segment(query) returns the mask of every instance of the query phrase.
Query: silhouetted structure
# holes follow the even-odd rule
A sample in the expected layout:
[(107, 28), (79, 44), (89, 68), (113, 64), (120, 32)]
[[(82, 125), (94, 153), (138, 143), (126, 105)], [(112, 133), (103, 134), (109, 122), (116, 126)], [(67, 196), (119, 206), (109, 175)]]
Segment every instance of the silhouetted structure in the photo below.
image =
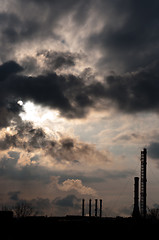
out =
[(91, 217), (91, 201), (93, 200), (89, 199), (89, 217)]
[(147, 198), (146, 185), (147, 180), (146, 177), (146, 173), (147, 157), (147, 150), (144, 148), (141, 152), (141, 173), (140, 190), (140, 210), (141, 216), (145, 218), (146, 216), (147, 211), (146, 210), (146, 196)]
[(102, 217), (102, 199), (100, 199), (100, 217)]
[(97, 217), (98, 209), (98, 199), (95, 199), (95, 217)]
[(85, 201), (86, 200), (82, 199), (82, 215), (83, 217), (85, 213), (84, 209), (85, 205)]
[[(95, 215), (93, 216), (98, 217), (98, 199), (95, 199), (94, 212)], [(89, 199), (89, 217), (92, 217), (92, 199)], [(86, 216), (85, 215), (85, 199), (82, 199), (82, 217)], [(102, 217), (102, 199), (99, 200), (100, 202), (99, 217)]]
[(138, 218), (140, 216), (139, 207), (139, 177), (135, 177), (134, 180), (134, 206), (132, 215), (134, 218)]

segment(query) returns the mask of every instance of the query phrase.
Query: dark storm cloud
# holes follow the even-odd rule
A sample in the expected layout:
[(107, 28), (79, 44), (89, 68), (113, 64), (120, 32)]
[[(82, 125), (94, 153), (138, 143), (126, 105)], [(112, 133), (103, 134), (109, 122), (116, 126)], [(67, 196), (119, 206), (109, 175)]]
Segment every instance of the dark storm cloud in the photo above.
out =
[[(0, 41), (1, 57), (2, 61), (7, 61), (12, 55), (12, 58), (14, 54), (17, 47), (18, 48), (20, 44), (36, 41), (36, 42), (51, 39), (63, 41), (63, 37), (57, 34), (57, 26), (59, 26), (59, 22), (65, 17), (69, 16), (71, 13), (76, 24), (81, 25), (87, 18), (88, 14), (87, 10), (89, 9), (91, 1), (87, 1), (87, 3), (83, 0), (79, 1), (75, 0), (59, 1), (42, 1), (30, 0), (26, 2), (22, 0), (13, 0), (10, 4), (7, 10), (0, 13)], [(64, 23), (67, 25), (67, 22)]]
[(122, 76), (111, 76), (107, 77), (106, 82), (107, 80), (107, 85), (106, 94), (107, 98), (111, 100), (113, 104), (115, 104), (116, 108), (122, 111), (129, 113), (135, 113), (144, 111), (147, 112), (158, 112), (159, 108), (159, 97), (158, 93), (159, 89), (159, 72), (158, 70), (159, 62), (157, 61), (152, 64), (151, 65), (144, 68), (135, 73), (127, 74), (126, 74)]
[(46, 65), (49, 70), (54, 70), (60, 69), (67, 68), (75, 66), (76, 62), (75, 64), (76, 59), (79, 59), (80, 57), (80, 55), (75, 53), (67, 52), (60, 52), (52, 51), (42, 50), (42, 51), (37, 53), (37, 56), (43, 55), (41, 56), (45, 57), (44, 61)]
[(7, 62), (0, 66), (0, 81), (4, 81), (5, 79), (11, 75), (15, 74), (22, 71), (23, 69), (22, 67), (15, 62), (14, 61), (10, 61), (8, 62)]
[[(10, 51), (21, 44), (25, 42), (29, 43), (35, 40), (41, 41), (50, 37), (62, 41), (62, 37), (57, 34), (55, 29), (58, 29), (59, 21), (63, 20), (65, 16), (71, 15), (75, 27), (82, 25), (89, 17), (89, 9), (94, 9), (99, 16), (104, 25), (102, 29), (93, 34), (90, 32), (86, 41), (90, 48), (101, 49), (102, 56), (98, 63), (99, 70), (106, 66), (108, 71), (118, 68), (119, 72), (108, 76), (103, 83), (94, 80), (87, 82), (84, 76), (64, 75), (57, 75), (54, 71), (68, 68), (76, 65), (76, 60), (82, 57), (74, 53), (38, 49), (37, 56), (43, 54), (44, 58), (44, 62), (47, 67), (47, 74), (41, 72), (35, 76), (29, 77), (25, 73), (33, 72), (36, 68), (36, 74), (39, 69), (36, 59), (30, 56), (24, 57), (22, 62), (23, 68), (14, 61), (6, 62), (0, 66), (0, 115), (1, 113), (0, 127), (5, 127), (10, 124), (11, 119), (18, 118), (18, 114), (23, 108), (16, 103), (20, 99), (24, 101), (30, 100), (38, 104), (59, 110), (62, 116), (68, 118), (85, 118), (91, 109), (106, 110), (113, 108), (129, 113), (145, 111), (153, 111), (158, 112), (159, 103), (158, 98), (158, 91), (159, 87), (158, 80), (158, 51), (159, 47), (158, 43), (159, 36), (158, 32), (159, 20), (158, 10), (159, 4), (157, 0), (149, 1), (142, 1), (131, 0), (126, 2), (122, 0), (116, 1), (79, 1), (67, 0), (69, 1), (44, 1), (30, 0), (26, 2), (21, 0), (15, 0), (17, 9), (13, 8), (0, 14), (0, 48), (5, 55)], [(120, 65), (122, 65), (122, 70), (131, 72), (126, 74), (121, 72)], [(25, 9), (25, 12), (20, 10)]]
[(98, 110), (105, 110), (110, 108), (114, 108), (127, 113), (133, 113), (145, 111), (154, 112), (158, 112), (159, 106), (159, 94), (158, 96), (159, 88), (159, 63), (157, 60), (151, 64), (135, 72), (121, 75), (111, 75), (107, 77), (103, 83), (95, 80), (88, 83), (85, 79), (71, 74), (65, 75), (58, 75), (55, 73), (30, 77), (20, 74), (19, 71), (22, 71), (22, 67), (15, 62), (5, 63), (0, 66), (0, 70), (6, 69), (0, 72), (2, 76), (0, 86), (0, 104), (1, 108), (0, 111), (5, 112), (3, 113), (0, 126), (4, 126), (8, 113), (11, 118), (11, 114), (16, 117), (23, 108), (16, 103), (20, 99), (24, 101), (30, 100), (38, 104), (59, 110), (62, 116), (68, 118), (85, 118), (91, 109), (97, 109), (97, 103), (98, 105)]
[(6, 39), (7, 42), (11, 44), (16, 44), (21, 41), (25, 41), (25, 38), (29, 39), (28, 40), (32, 38), (35, 33), (40, 29), (40, 24), (37, 22), (28, 20), (24, 22), (21, 18), (14, 14), (11, 14), (4, 13), (0, 14), (0, 20), (3, 25), (1, 26), (2, 30), (2, 39)]
[[(90, 18), (90, 10), (93, 10), (91, 16), (96, 18), (103, 24), (103, 28), (97, 32), (88, 30), (89, 34), (85, 40), (86, 50), (86, 53), (88, 48), (92, 50), (93, 48), (101, 50), (102, 56), (97, 65), (101, 69), (107, 68), (107, 71), (112, 70), (118, 71), (120, 70), (129, 71), (136, 70), (138, 67), (146, 65), (158, 58), (159, 40), (158, 28), (159, 26), (159, 15), (158, 17), (159, 4), (157, 0), (150, 1), (146, 0), (141, 0), (140, 2), (136, 0), (123, 1), (123, 0), (114, 1), (106, 0), (96, 1), (98, 0), (79, 1), (75, 0), (59, 1), (30, 0), (26, 2), (22, 0), (14, 0), (13, 3), (8, 10), (0, 13), (0, 39), (1, 59), (7, 61), (16, 49), (23, 43), (42, 42), (47, 39), (53, 39), (65, 42), (65, 36), (61, 36), (57, 30), (61, 25), (67, 28), (69, 21), (69, 15), (74, 24), (72, 28), (80, 32), (81, 28)], [(63, 58), (59, 59), (59, 63), (63, 62)]]
[[(9, 107), (7, 103), (9, 101), (6, 101), (8, 100), (4, 101), (3, 106), (0, 106), (0, 129), (1, 128), (5, 127), (10, 126), (11, 122), (12, 121), (16, 120), (16, 121), (20, 120), (20, 118), (18, 114), (22, 111), (22, 108), (19, 106), (17, 106), (17, 101), (15, 101), (15, 98), (12, 103), (9, 102)], [(0, 105), (3, 103), (1, 101)], [(10, 109), (10, 105), (12, 106)]]
[(94, 1), (95, 0), (87, 0), (87, 2), (83, 0), (77, 1), (79, 0), (69, 0), (65, 1), (65, 0), (60, 1), (56, 0), (53, 1), (49, 0), (39, 0), (41, 1), (35, 0), (31, 0), (27, 1), (27, 5), (24, 0), (18, 0), (16, 1), (20, 3), (20, 7), (28, 6), (30, 10), (30, 7), (36, 6), (36, 9), (40, 10), (45, 14), (43, 10), (45, 9), (47, 12), (47, 16), (49, 17), (50, 23), (54, 22), (58, 19), (68, 15), (69, 13), (73, 13), (73, 18), (80, 26), (85, 21), (88, 16), (88, 12), (91, 5)]
[(138, 71), (121, 75), (111, 75), (106, 78), (104, 83), (97, 82), (93, 83), (88, 87), (90, 96), (97, 101), (104, 100), (104, 102), (101, 102), (101, 109), (105, 107), (110, 108), (114, 108), (126, 113), (130, 113), (131, 114), (141, 112), (158, 112), (159, 108), (159, 97), (158, 93), (159, 89), (159, 62), (157, 61), (143, 68)]
[[(32, 4), (25, 3), (24, 1), (20, 4), (18, 4), (18, 1), (14, 1), (16, 2), (16, 8), (15, 10), (13, 5), (13, 7), (14, 11), (12, 13), (12, 8), (8, 9), (8, 11), (0, 13), (0, 17), (1, 27), (0, 25), (1, 33), (1, 39), (6, 41), (6, 44), (12, 44), (14, 45), (20, 43), (18, 42), (23, 42), (40, 38), (43, 39), (50, 36), (56, 36), (52, 32), (50, 28), (51, 27), (46, 25), (49, 23), (49, 20), (52, 27), (56, 25), (56, 18), (59, 18), (58, 14), (52, 14), (52, 19), (51, 16), (51, 9), (49, 9), (49, 6), (44, 6), (47, 8), (43, 8), (41, 5), (37, 6), (37, 10)], [(38, 18), (39, 14), (43, 14), (47, 18)], [(49, 10), (48, 15), (45, 13), (44, 9)], [(24, 7), (26, 11), (21, 14)], [(36, 11), (31, 11), (31, 10), (35, 10)], [(54, 8), (54, 12), (56, 12), (55, 10)], [(55, 24), (54, 22), (55, 19)]]
[(101, 31), (95, 34), (91, 34), (88, 42), (88, 47), (93, 47), (102, 49), (103, 56), (98, 63), (98, 67), (104, 67), (109, 70), (122, 71), (120, 70), (129, 71), (136, 70), (138, 67), (146, 65), (153, 61), (154, 59), (158, 59), (159, 49), (159, 17), (158, 13), (159, 9), (159, 2), (156, 0), (151, 1), (147, 0), (143, 0), (139, 1), (135, 0), (131, 0), (127, 1), (120, 0), (118, 1), (100, 1), (100, 7), (99, 11), (103, 16), (103, 22), (106, 18), (105, 24)]
[(24, 60), (21, 60), (21, 65), (22, 65), (24, 69), (22, 70), (24, 71), (26, 75), (36, 75), (40, 73), (40, 71), (41, 73), (43, 69), (41, 69), (37, 62), (37, 59), (31, 56), (27, 56), (22, 59)]
[(15, 96), (9, 95), (6, 92), (5, 79), (6, 81), (9, 77), (13, 77), (16, 74), (20, 73), (23, 69), (22, 67), (15, 62), (14, 61), (10, 61), (5, 63), (0, 66), (0, 128), (10, 125), (11, 121), (11, 120), (15, 119), (18, 120), (19, 118), (18, 114), (22, 111), (22, 107), (16, 103), (18, 101)]
[[(85, 85), (84, 80), (80, 78), (73, 75), (58, 75), (55, 73), (34, 77), (30, 77), (21, 75), (16, 75), (9, 74), (9, 70), (8, 73), (7, 80), (4, 76), (1, 81), (4, 82), (1, 84), (2, 88), (0, 90), (1, 95), (0, 100), (0, 106), (3, 102), (4, 106), (8, 100), (13, 96), (17, 103), (18, 99), (20, 99), (24, 101), (31, 100), (36, 103), (53, 108), (58, 109), (62, 115), (68, 118), (79, 118), (84, 117), (86, 113), (87, 107), (91, 106), (93, 103), (90, 97), (86, 94), (85, 89)], [(9, 65), (6, 63), (0, 66), (2, 69), (4, 65)], [(18, 104), (14, 104), (17, 108), (18, 108)]]
[[(25, 43), (28, 41), (32, 41), (35, 39), (43, 38), (43, 36), (54, 36), (54, 34), (49, 32), (49, 34), (47, 28), (43, 27), (42, 23), (40, 21), (38, 22), (37, 18), (33, 19), (23, 19), (23, 16), (19, 16), (19, 14), (6, 12), (2, 12), (4, 13), (0, 13), (0, 43), (1, 55), (0, 60), (4, 61), (8, 60), (13, 57), (17, 47), (19, 47), (20, 44)], [(21, 9), (20, 12), (24, 12)], [(42, 30), (42, 35), (41, 33)]]
[(153, 159), (159, 160), (159, 142), (151, 142), (148, 147), (148, 152), (149, 156)]
[(12, 98), (12, 96), (7, 97), (7, 99), (4, 97), (6, 96), (5, 85), (4, 81), (8, 79), (10, 77), (12, 77), (23, 70), (23, 69), (20, 65), (13, 61), (9, 61), (1, 65), (0, 66), (0, 107), (4, 107), (9, 111), (14, 112), (18, 111), (18, 106), (14, 104), (15, 99)]

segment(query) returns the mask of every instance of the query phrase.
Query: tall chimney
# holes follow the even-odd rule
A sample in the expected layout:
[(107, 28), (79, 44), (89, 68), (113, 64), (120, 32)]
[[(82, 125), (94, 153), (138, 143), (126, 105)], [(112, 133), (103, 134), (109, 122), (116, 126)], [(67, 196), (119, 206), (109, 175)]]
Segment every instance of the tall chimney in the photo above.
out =
[(91, 217), (91, 201), (93, 200), (89, 199), (89, 217)]
[(134, 180), (134, 206), (132, 215), (134, 218), (138, 218), (140, 216), (139, 207), (139, 177), (135, 177)]
[(100, 219), (102, 216), (102, 199), (100, 199)]
[(85, 213), (84, 212), (84, 207), (85, 201), (86, 200), (82, 199), (82, 216), (83, 218)]
[(95, 217), (97, 217), (98, 205), (98, 199), (95, 199)]
[(140, 190), (140, 210), (141, 216), (145, 218), (147, 213), (146, 206), (146, 196), (147, 198), (146, 185), (147, 181), (146, 177), (146, 173), (147, 157), (147, 150), (144, 148), (141, 152), (141, 173)]

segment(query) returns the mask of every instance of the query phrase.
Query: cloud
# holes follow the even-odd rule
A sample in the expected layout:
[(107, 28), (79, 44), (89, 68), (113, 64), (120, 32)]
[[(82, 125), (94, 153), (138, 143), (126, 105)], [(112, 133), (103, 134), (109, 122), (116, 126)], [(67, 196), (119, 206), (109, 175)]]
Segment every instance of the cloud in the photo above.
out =
[[(12, 8), (0, 13), (1, 27), (1, 32), (0, 37), (2, 45), (0, 47), (6, 56), (19, 60), (21, 65), (13, 61), (8, 61), (4, 58), (0, 67), (0, 111), (3, 115), (0, 126), (6, 126), (14, 116), (18, 116), (20, 109), (16, 113), (10, 108), (6, 106), (8, 102), (16, 107), (16, 101), (20, 99), (24, 101), (30, 100), (36, 103), (53, 108), (58, 109), (63, 117), (70, 118), (85, 118), (91, 110), (102, 110), (117, 109), (126, 113), (134, 113), (142, 111), (158, 111), (158, 60), (158, 39), (159, 37), (157, 29), (159, 19), (157, 10), (159, 5), (157, 1), (150, 2), (142, 0), (140, 3), (132, 0), (126, 3), (121, 0), (113, 2), (108, 0), (96, 1), (71, 1), (73, 0), (58, 2), (29, 0), (26, 5), (25, 1), (14, 0)], [(81, 66), (77, 60), (83, 61), (81, 51), (86, 56), (91, 57), (91, 52), (97, 60), (88, 63), (87, 67), (93, 67), (94, 63), (97, 62), (96, 68), (102, 77), (106, 72), (107, 76), (103, 82), (95, 80), (89, 81), (86, 75), (81, 74)], [(87, 37), (82, 37), (83, 43), (79, 51), (70, 50), (71, 42), (68, 42), (71, 37), (80, 26), (81, 28), (81, 33)], [(87, 34), (84, 26), (89, 26), (90, 18), (89, 12), (91, 11), (92, 21), (97, 19), (101, 27), (94, 31), (89, 30)], [(11, 50), (20, 52), (20, 45), (24, 51), (26, 42), (27, 42), (33, 51), (23, 54), (24, 57), (20, 57), (17, 53), (7, 53)], [(45, 40), (54, 38), (54, 44), (58, 42), (58, 46), (51, 48), (49, 44), (40, 45)], [(78, 74), (62, 74), (62, 71), (75, 67)], [(62, 28), (63, 36), (60, 31), (60, 27), (65, 26), (66, 28)], [(21, 14), (23, 8), (27, 9), (24, 14)], [(36, 40), (36, 48), (31, 45)], [(109, 74), (114, 70), (117, 74)], [(58, 74), (52, 71), (59, 71)], [(70, 31), (68, 38), (68, 28)], [(96, 51), (101, 53), (95, 54)], [(37, 16), (44, 16), (40, 18)]]
[(159, 142), (151, 142), (147, 148), (148, 148), (148, 153), (151, 158), (157, 160), (159, 159)]
[[(2, 138), (0, 140), (0, 149), (4, 151), (14, 150), (20, 153), (26, 152), (24, 153), (39, 155), (39, 158), (45, 158), (45, 156), (49, 157), (51, 162), (60, 163), (69, 163), (75, 165), (85, 165), (83, 164), (91, 165), (91, 163), (102, 164), (112, 160), (112, 158), (109, 152), (103, 151), (98, 150), (95, 145), (86, 143), (80, 141), (76, 138), (71, 137), (67, 137), (57, 133), (58, 138), (49, 136), (42, 128), (38, 128), (34, 127), (32, 123), (28, 122), (21, 122), (20, 123), (13, 125), (13, 132), (4, 133)], [(26, 163), (31, 165), (31, 159)], [(15, 158), (15, 159), (19, 159), (19, 155)]]
[[(100, 100), (103, 99), (103, 105), (105, 104), (109, 110), (110, 107), (125, 113), (132, 114), (140, 112), (158, 112), (159, 101), (158, 94), (159, 87), (158, 80), (159, 73), (158, 70), (158, 66), (159, 62), (156, 61), (151, 64), (143, 68), (138, 71), (121, 75), (111, 75), (107, 76), (104, 83), (97, 82), (89, 86), (90, 94)], [(102, 104), (101, 107), (102, 110)]]
[(121, 133), (114, 138), (113, 141), (114, 142), (124, 142), (131, 141), (131, 143), (133, 142), (137, 143), (135, 142), (143, 142), (145, 140), (146, 136), (144, 136), (138, 133), (132, 132), (133, 133), (129, 132), (128, 132), (126, 133)]
[(158, 43), (159, 35), (157, 30), (159, 18), (158, 14), (159, 4), (157, 0), (151, 2), (142, 0), (140, 3), (137, 1), (131, 0), (127, 2), (122, 0), (118, 1), (101, 1), (100, 6), (97, 10), (103, 17), (103, 21), (106, 20), (104, 25), (100, 32), (90, 34), (90, 36), (88, 39), (88, 48), (97, 48), (101, 50), (102, 56), (98, 63), (98, 67), (104, 70), (104, 66), (108, 71), (112, 70), (119, 73), (127, 71), (132, 71), (137, 70), (140, 66), (144, 66), (148, 64), (157, 58), (158, 52)]
[(96, 191), (90, 187), (87, 187), (83, 185), (81, 180), (77, 179), (68, 179), (66, 180), (62, 183), (57, 185), (60, 190), (64, 191), (68, 191), (75, 190), (81, 194), (88, 195), (95, 195), (96, 193)]
[(54, 200), (53, 199), (53, 203), (57, 205), (57, 206), (64, 207), (70, 207), (75, 208), (73, 207), (77, 208), (78, 207), (79, 209), (79, 203), (81, 200), (74, 195), (72, 193), (71, 195), (67, 195), (67, 196), (63, 198), (59, 198), (59, 197)]
[(21, 120), (21, 122), (15, 123), (18, 125), (15, 125), (15, 132), (11, 134), (12, 133), (5, 133), (4, 137), (0, 140), (0, 149), (3, 150), (9, 149), (13, 147), (18, 149), (24, 149), (29, 152), (30, 151), (33, 149), (35, 149), (43, 147), (47, 142), (47, 141), (45, 138), (45, 133), (42, 128), (37, 128), (37, 129), (33, 127), (32, 123), (28, 122), (24, 122), (24, 124)]
[[(56, 1), (42, 1), (30, 0), (26, 2), (21, 0), (13, 0), (6, 9), (1, 11), (0, 16), (1, 25), (0, 30), (0, 40), (1, 56), (2, 62), (6, 61), (12, 58), (20, 59), (19, 50), (24, 51), (29, 48), (41, 52), (44, 45), (48, 52), (57, 52), (56, 64), (52, 61), (54, 68), (74, 64), (73, 59), (59, 55), (57, 49), (64, 48), (69, 52), (75, 48), (83, 51), (86, 55), (90, 56), (92, 65), (96, 64), (97, 71), (101, 74), (107, 72), (114, 71), (118, 74), (129, 71), (136, 71), (139, 67), (147, 65), (158, 58), (158, 40), (159, 36), (158, 31), (158, 10), (159, 4), (157, 0), (152, 2), (141, 0), (139, 4), (137, 0), (131, 0), (125, 3), (123, 0), (116, 1), (104, 0), (99, 1), (95, 0), (88, 0), (87, 2), (83, 0), (77, 1), (78, 0)], [(31, 56), (33, 51), (30, 52)], [(25, 14), (23, 10), (25, 8)]]
[(99, 176), (104, 179), (106, 180), (110, 180), (110, 179), (114, 180), (127, 178), (131, 176), (131, 178), (134, 174), (134, 170), (128, 169), (118, 170), (114, 169), (108, 170), (98, 169), (94, 171), (94, 175)]
[[(100, 175), (92, 176), (91, 173), (93, 169), (107, 167), (107, 162), (111, 161), (112, 157), (109, 152), (97, 150), (95, 145), (90, 144), (79, 141), (77, 138), (63, 136), (61, 133), (55, 139), (54, 136), (47, 135), (43, 129), (34, 127), (30, 122), (21, 122), (18, 124), (12, 125), (13, 129), (7, 132), (3, 131), (2, 130), (3, 136), (0, 140), (0, 148), (1, 152), (0, 163), (0, 173), (1, 177), (7, 180), (18, 181), (22, 183), (35, 182), (40, 182), (44, 185), (50, 183), (53, 176), (60, 176), (60, 182), (53, 187), (59, 186), (59, 189), (68, 190), (68, 191), (75, 190), (84, 194), (93, 194), (94, 190), (88, 187), (86, 187), (82, 184), (82, 180), (87, 183), (101, 181)], [(89, 176), (85, 176), (85, 172), (89, 170)], [(78, 180), (67, 181), (69, 178)]]
[(60, 52), (54, 51), (42, 50), (42, 51), (37, 53), (37, 56), (42, 56), (44, 58), (44, 62), (47, 68), (51, 71), (56, 71), (57, 69), (61, 69), (65, 68), (74, 67), (76, 63), (76, 59), (81, 57), (79, 56), (81, 55), (73, 53), (66, 51), (68, 52)]
[[(43, 106), (47, 106), (60, 111), (62, 117), (68, 118), (85, 118), (91, 110), (104, 111), (111, 109), (119, 110), (125, 113), (133, 114), (139, 112), (158, 112), (159, 101), (158, 94), (159, 89), (158, 80), (159, 73), (158, 68), (159, 62), (155, 60), (155, 62), (135, 72), (122, 75), (108, 75), (102, 83), (94, 79), (90, 83), (84, 78), (70, 74), (66, 75), (58, 75), (55, 73), (30, 77), (20, 74), (19, 71), (22, 71), (22, 67), (15, 62), (5, 63), (0, 66), (2, 76), (0, 84), (1, 88), (0, 93), (1, 93), (0, 102), (0, 110), (3, 114), (0, 124), (1, 128), (9, 125), (12, 119), (18, 119), (20, 111), (23, 111), (23, 107), (16, 103), (20, 99), (24, 101), (24, 102), (30, 100)], [(8, 74), (4, 76), (3, 68)]]
[(8, 77), (12, 75), (22, 71), (23, 69), (20, 65), (13, 61), (8, 61), (10, 62), (7, 62), (0, 66), (0, 81), (3, 81)]
[(46, 166), (43, 166), (37, 163), (36, 164), (32, 163), (30, 159), (29, 158), (29, 163), (27, 163), (21, 166), (21, 164), (19, 164), (19, 160), (20, 154), (21, 153), (17, 152), (10, 151), (9, 153), (8, 151), (8, 155), (9, 156), (5, 155), (0, 159), (0, 172), (1, 178), (5, 178), (7, 180), (18, 181), (22, 182), (35, 181), (41, 181), (42, 183), (46, 183), (50, 182), (50, 178), (53, 174), (53, 171), (49, 170)]
[(0, 89), (1, 87), (0, 94), (0, 117), (1, 115), (0, 122), (0, 128), (3, 127), (10, 125), (11, 121), (12, 120), (16, 119), (16, 120), (20, 119), (18, 114), (22, 111), (23, 111), (21, 106), (17, 104), (17, 102), (16, 98), (7, 94), (6, 93), (4, 84), (5, 80), (23, 71), (23, 69), (20, 65), (13, 61), (10, 61), (0, 65)]
[(17, 201), (19, 200), (19, 196), (21, 192), (19, 191), (12, 191), (8, 193), (8, 194), (10, 198), (10, 200)]
[(159, 100), (157, 92), (159, 87), (158, 82), (158, 61), (157, 61), (141, 70), (131, 74), (127, 74), (124, 76), (111, 76), (107, 78), (108, 89), (107, 94), (108, 92), (108, 96), (120, 111), (123, 111), (128, 113), (143, 112), (158, 112), (158, 108)]
[(3, 92), (1, 87), (1, 90), (3, 98), (0, 99), (2, 103), (10, 98), (10, 96), (14, 96), (14, 99), (23, 99), (23, 101), (31, 100), (35, 102), (44, 106), (48, 106), (52, 108), (58, 109), (62, 115), (68, 118), (80, 118), (86, 116), (86, 108), (93, 104), (91, 100), (84, 92), (80, 94), (79, 90), (85, 87), (83, 80), (73, 75), (58, 75), (55, 73), (51, 74), (34, 77), (30, 77), (19, 75), (13, 76), (8, 76), (7, 80), (3, 79), (3, 84), (1, 84), (3, 88)]
[[(54, 41), (65, 42), (65, 36), (61, 36), (58, 31), (62, 26), (67, 27), (69, 22), (69, 18), (73, 18), (73, 22), (78, 26), (82, 25), (86, 20), (88, 16), (88, 11), (91, 6), (91, 1), (89, 0), (86, 5), (84, 0), (77, 1), (77, 0), (71, 1), (73, 0), (62, 1), (58, 2), (57, 0), (52, 2), (50, 1), (42, 1), (30, 0), (26, 3), (21, 0), (14, 0), (10, 2), (12, 3), (6, 4), (6, 10), (0, 12), (0, 19), (1, 23), (0, 30), (0, 48), (2, 49), (1, 56), (2, 61), (6, 61), (10, 56), (17, 55), (18, 50), (22, 47), (22, 51), (29, 42), (32, 47), (36, 46), (34, 44), (39, 46), (45, 42), (45, 45), (47, 45), (48, 41)], [(25, 8), (25, 12), (23, 11)], [(64, 23), (60, 23), (64, 21)]]

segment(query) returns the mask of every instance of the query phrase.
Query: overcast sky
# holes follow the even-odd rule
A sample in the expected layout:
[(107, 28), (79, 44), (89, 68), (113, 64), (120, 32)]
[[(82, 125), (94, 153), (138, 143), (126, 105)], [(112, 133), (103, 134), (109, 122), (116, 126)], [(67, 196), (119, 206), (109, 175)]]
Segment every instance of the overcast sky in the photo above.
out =
[(148, 194), (147, 205), (151, 208), (159, 205), (159, 193), (157, 188), (159, 181), (159, 60), (159, 2), (155, 0), (126, 0), (77, 0), (26, 0), (0, 0), (0, 205), (13, 205), (20, 201), (25, 200), (32, 204), (38, 213), (52, 215), (81, 214), (81, 199), (103, 199), (103, 216), (130, 216), (132, 209), (134, 176), (140, 176), (140, 152), (145, 146), (148, 151)]

